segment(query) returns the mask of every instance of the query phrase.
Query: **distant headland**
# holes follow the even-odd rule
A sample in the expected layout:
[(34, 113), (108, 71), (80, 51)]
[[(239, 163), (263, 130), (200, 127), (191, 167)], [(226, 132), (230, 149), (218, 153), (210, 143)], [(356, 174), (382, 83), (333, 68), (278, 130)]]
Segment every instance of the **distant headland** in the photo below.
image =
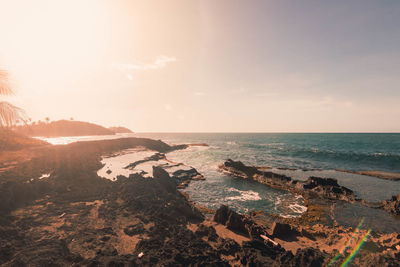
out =
[(33, 124), (17, 126), (12, 129), (16, 132), (27, 136), (36, 137), (34, 136), (50, 137), (73, 136), (105, 135), (113, 135), (119, 133), (132, 133), (132, 131), (124, 127), (113, 127), (107, 128), (93, 123), (78, 121), (62, 120), (46, 123), (42, 122)]

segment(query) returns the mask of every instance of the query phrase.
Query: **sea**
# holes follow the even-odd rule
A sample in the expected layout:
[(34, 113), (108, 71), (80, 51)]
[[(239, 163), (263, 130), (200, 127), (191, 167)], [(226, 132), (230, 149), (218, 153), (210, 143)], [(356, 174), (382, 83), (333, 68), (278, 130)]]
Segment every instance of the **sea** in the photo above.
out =
[[(271, 167), (273, 172), (284, 174), (298, 180), (306, 180), (311, 176), (333, 178), (337, 179), (339, 184), (352, 189), (358, 197), (370, 202), (376, 202), (388, 199), (393, 195), (400, 194), (400, 181), (392, 181), (369, 176), (350, 173), (337, 170), (400, 172), (400, 134), (396, 133), (134, 133), (109, 136), (40, 138), (54, 144), (65, 144), (78, 141), (84, 141), (130, 137), (143, 137), (160, 140), (170, 144), (205, 143), (209, 146), (192, 146), (187, 149), (167, 153), (167, 159), (196, 168), (206, 179), (202, 181), (192, 181), (184, 191), (190, 195), (191, 200), (203, 206), (215, 209), (223, 204), (228, 205), (240, 213), (247, 213), (253, 210), (260, 210), (290, 218), (300, 216), (307, 209), (301, 196), (276, 189), (254, 182), (228, 176), (218, 170), (218, 166), (228, 159), (239, 160), (248, 165)], [(344, 226), (356, 226), (365, 217), (365, 226), (381, 232), (400, 232), (400, 219), (378, 209), (373, 209), (357, 204), (340, 203), (336, 206), (334, 212), (336, 220)], [(127, 161), (129, 157), (123, 156), (119, 161)], [(121, 166), (125, 164), (131, 162), (121, 162)]]

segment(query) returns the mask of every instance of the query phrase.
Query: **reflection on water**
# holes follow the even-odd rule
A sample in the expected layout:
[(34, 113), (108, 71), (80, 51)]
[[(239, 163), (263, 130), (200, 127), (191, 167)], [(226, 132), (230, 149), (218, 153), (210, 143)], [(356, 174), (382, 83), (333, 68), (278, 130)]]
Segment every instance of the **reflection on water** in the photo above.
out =
[(348, 227), (356, 227), (361, 219), (365, 217), (364, 226), (365, 229), (371, 229), (376, 232), (390, 233), (395, 232), (400, 232), (400, 217), (395, 217), (380, 209), (375, 209), (366, 207), (360, 204), (338, 203), (334, 211), (334, 215), (339, 224)]
[(54, 145), (63, 145), (75, 142), (84, 141), (106, 140), (116, 139), (129, 137), (133, 137), (135, 135), (132, 133), (120, 133), (122, 134), (109, 135), (105, 135), (85, 136), (79, 136), (59, 137), (34, 137), (34, 138), (46, 141), (47, 142)]

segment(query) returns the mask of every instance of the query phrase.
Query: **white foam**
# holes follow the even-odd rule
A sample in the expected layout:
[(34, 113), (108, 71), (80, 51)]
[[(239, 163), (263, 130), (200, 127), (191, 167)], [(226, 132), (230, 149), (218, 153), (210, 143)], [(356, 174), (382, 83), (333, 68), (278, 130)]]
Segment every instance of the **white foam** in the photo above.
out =
[(291, 204), (287, 207), (296, 213), (300, 213), (301, 214), (307, 211), (307, 207), (299, 204), (297, 203), (293, 204)]
[(231, 196), (226, 198), (226, 200), (230, 200), (245, 201), (250, 201), (248, 200), (254, 201), (261, 200), (259, 193), (251, 190), (245, 191), (240, 190), (233, 188), (228, 189), (228, 191), (232, 192), (236, 192), (240, 194), (241, 195), (235, 196)]
[(282, 199), (279, 197), (277, 197), (275, 203), (274, 201), (275, 206), (277, 206), (281, 204), (282, 203)]
[(38, 178), (39, 180), (50, 177), (51, 174), (49, 173), (45, 174), (43, 174)]

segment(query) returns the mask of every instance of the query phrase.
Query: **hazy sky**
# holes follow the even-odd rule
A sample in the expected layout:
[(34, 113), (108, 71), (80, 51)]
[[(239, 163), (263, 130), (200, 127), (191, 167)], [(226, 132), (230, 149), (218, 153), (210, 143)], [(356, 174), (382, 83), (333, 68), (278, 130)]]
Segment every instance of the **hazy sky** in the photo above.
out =
[(73, 117), (77, 120), (89, 121), (108, 126), (126, 126), (135, 131), (209, 131), (239, 132), (271, 131), (335, 132), (340, 131), (400, 131), (400, 0), (354, 1), (215, 1), (163, 0), (157, 1), (109, 0), (0, 0), (0, 67), (10, 72), (17, 94), (8, 100), (25, 109), (33, 120), (43, 120), (47, 115), (53, 120)]

